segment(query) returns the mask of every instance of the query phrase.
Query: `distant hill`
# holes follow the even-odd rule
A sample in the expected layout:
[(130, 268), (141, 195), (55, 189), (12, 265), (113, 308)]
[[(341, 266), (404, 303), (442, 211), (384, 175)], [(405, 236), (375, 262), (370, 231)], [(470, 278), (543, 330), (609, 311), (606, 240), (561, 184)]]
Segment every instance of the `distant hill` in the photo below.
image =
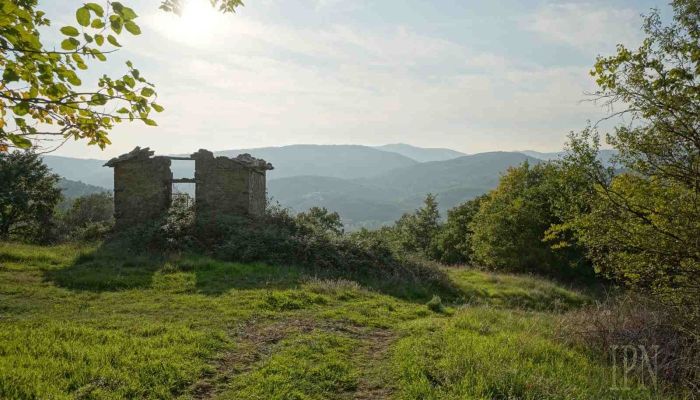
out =
[(436, 194), (442, 213), (458, 204), (487, 192), (495, 187), (502, 173), (509, 167), (518, 165), (525, 161), (537, 163), (542, 161), (520, 153), (494, 152), (466, 156), (451, 160), (418, 164), (393, 170), (375, 177), (350, 180), (312, 176), (289, 177), (269, 181), (268, 190), (273, 199), (296, 211), (301, 211), (313, 206), (319, 206), (338, 211), (350, 228), (366, 226), (373, 227), (393, 222), (405, 212), (411, 211), (420, 206), (428, 192)]
[[(559, 159), (565, 155), (565, 152), (540, 152), (529, 150), (519, 152), (528, 156), (542, 160), (549, 161)], [(618, 153), (614, 150), (604, 149), (599, 151), (599, 160), (605, 165), (610, 165), (612, 161), (612, 158)]]
[[(289, 146), (217, 151), (215, 155), (234, 156), (243, 153), (249, 153), (256, 157), (265, 159), (273, 164), (275, 169), (268, 174), (269, 179), (281, 178), (293, 176), (313, 175), (349, 179), (376, 176), (394, 169), (419, 164), (414, 159), (395, 153), (380, 150), (366, 146), (352, 145), (293, 145)], [(43, 157), (45, 163), (56, 173), (68, 179), (108, 188), (113, 187), (113, 174), (110, 168), (102, 167), (106, 160), (82, 159), (48, 155)], [(193, 176), (194, 162), (174, 162), (172, 168), (174, 175), (178, 177)]]
[(376, 177), (366, 179), (366, 181), (379, 186), (394, 187), (406, 195), (442, 191), (461, 187), (478, 188), (492, 188), (497, 185), (500, 174), (505, 171), (508, 167), (518, 165), (525, 161), (536, 163), (541, 161), (520, 153), (510, 152), (491, 152), (475, 154), (445, 161), (423, 163), (391, 171)]
[(376, 146), (373, 148), (386, 151), (400, 154), (420, 162), (443, 161), (460, 157), (467, 155), (465, 154), (454, 150), (443, 148), (423, 148), (401, 143), (389, 144), (381, 146)]
[(55, 173), (69, 180), (76, 181), (105, 188), (113, 188), (113, 172), (110, 168), (102, 167), (106, 160), (72, 158), (59, 156), (47, 155), (43, 157), (44, 163)]
[(394, 169), (417, 164), (415, 160), (400, 154), (388, 152), (365, 146), (355, 145), (293, 145), (289, 146), (220, 151), (215, 152), (216, 155), (235, 156), (242, 153), (249, 153), (255, 157), (262, 158), (272, 163), (275, 169), (268, 174), (270, 179), (296, 176), (313, 175), (348, 179), (375, 176)]
[[(302, 211), (314, 206), (320, 206), (339, 212), (349, 228), (380, 226), (396, 220), (403, 213), (419, 207), (427, 193), (437, 194), (442, 213), (458, 204), (488, 191), (495, 187), (501, 174), (509, 167), (518, 165), (525, 161), (536, 163), (542, 160), (516, 152), (495, 152), (461, 156), (445, 160), (420, 163), (404, 155), (365, 146), (341, 145), (336, 146), (316, 145), (296, 145), (280, 147), (219, 151), (217, 155), (233, 156), (245, 152), (272, 162), (276, 169), (269, 174), (268, 191), (273, 200), (296, 211)], [(113, 182), (112, 169), (103, 167), (105, 160), (81, 159), (45, 155), (44, 162), (57, 173), (70, 181), (82, 181), (71, 183), (66, 189), (78, 195), (112, 188)], [(175, 177), (193, 176), (194, 162), (173, 162), (172, 169)], [(443, 152), (444, 156), (462, 153)], [(193, 188), (187, 185), (182, 191), (189, 191)], [(429, 152), (444, 149), (423, 149)]]
[(101, 193), (106, 191), (105, 188), (83, 183), (84, 182), (70, 180), (62, 177), (59, 181), (58, 186), (61, 190), (64, 198), (68, 199), (72, 199), (92, 194)]

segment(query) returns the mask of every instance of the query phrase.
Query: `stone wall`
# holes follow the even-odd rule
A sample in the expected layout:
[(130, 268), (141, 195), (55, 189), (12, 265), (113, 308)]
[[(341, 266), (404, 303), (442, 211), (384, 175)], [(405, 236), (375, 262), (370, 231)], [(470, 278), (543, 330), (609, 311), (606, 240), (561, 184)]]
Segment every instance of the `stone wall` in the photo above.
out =
[(154, 158), (125, 160), (114, 165), (114, 188), (115, 218), (117, 227), (121, 228), (155, 219), (165, 214), (170, 207), (172, 194), (172, 173), (170, 169), (171, 161), (163, 156)]
[(195, 204), (197, 217), (215, 218), (226, 215), (249, 215), (249, 186), (250, 170), (232, 159), (225, 157), (214, 157), (212, 153), (205, 150), (201, 150), (191, 156), (195, 159), (195, 179), (196, 183)]
[(172, 202), (173, 175), (170, 169), (171, 159), (190, 159), (195, 161), (195, 179), (178, 179), (177, 182), (187, 181), (196, 183), (195, 196), (195, 209), (197, 218), (217, 218), (225, 216), (258, 216), (263, 214), (266, 206), (266, 171), (273, 168), (271, 164), (244, 153), (234, 158), (222, 157), (214, 157), (213, 153), (202, 149), (188, 158), (180, 157), (153, 157), (153, 152), (147, 148), (143, 149), (136, 147), (133, 151), (113, 159), (104, 165), (114, 168), (115, 216), (117, 227), (123, 228), (158, 218), (166, 214)]
[(249, 190), (250, 194), (249, 199), (249, 214), (256, 216), (260, 216), (264, 214), (267, 202), (266, 183), (266, 175), (264, 172), (256, 171), (251, 171), (249, 179)]

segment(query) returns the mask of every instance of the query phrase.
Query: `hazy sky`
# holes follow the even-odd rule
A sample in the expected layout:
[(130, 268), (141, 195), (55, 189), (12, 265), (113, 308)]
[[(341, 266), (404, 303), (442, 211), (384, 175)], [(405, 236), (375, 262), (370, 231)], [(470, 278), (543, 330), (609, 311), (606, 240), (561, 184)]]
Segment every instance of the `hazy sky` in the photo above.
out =
[[(641, 14), (656, 6), (669, 14), (665, 1), (637, 0), (549, 1), (531, 0), (247, 0), (237, 14), (220, 15), (207, 6), (207, 0), (191, 0), (182, 18), (158, 10), (159, 0), (121, 0), (137, 11), (143, 35), (120, 41), (126, 46), (105, 64), (93, 66), (98, 73), (124, 74), (123, 62), (129, 58), (156, 87), (166, 111), (157, 115), (158, 128), (147, 127), (139, 123), (121, 125), (110, 134), (113, 144), (105, 151), (70, 142), (55, 154), (103, 159), (129, 151), (136, 145), (149, 146), (161, 153), (186, 153), (201, 148), (216, 150), (306, 143), (329, 144), (381, 144), (403, 142), (426, 147), (448, 147), (469, 153), (496, 150), (560, 150), (567, 133), (601, 117), (603, 109), (586, 102), (584, 93), (594, 88), (589, 72), (597, 54), (610, 54), (618, 42), (634, 45), (640, 41)], [(74, 11), (83, 1), (40, 1), (54, 19), (54, 30), (74, 19)]]

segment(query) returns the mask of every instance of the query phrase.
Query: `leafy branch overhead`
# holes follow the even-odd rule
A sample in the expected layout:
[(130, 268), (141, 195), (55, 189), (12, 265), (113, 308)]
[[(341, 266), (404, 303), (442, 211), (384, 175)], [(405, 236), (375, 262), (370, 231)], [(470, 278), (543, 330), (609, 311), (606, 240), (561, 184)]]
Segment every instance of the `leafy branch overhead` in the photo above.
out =
[[(209, 0), (212, 6), (213, 7), (224, 13), (231, 12), (235, 12), (236, 8), (244, 5), (242, 0)], [(182, 11), (184, 0), (163, 0), (161, 4), (160, 8), (168, 12), (173, 12), (179, 15)]]
[(42, 142), (57, 138), (63, 140), (71, 138), (87, 140), (89, 144), (103, 148), (110, 143), (108, 132), (117, 124), (126, 120), (141, 120), (148, 125), (157, 125), (150, 117), (152, 111), (160, 112), (164, 109), (155, 102), (157, 97), (153, 87), (130, 62), (126, 63), (127, 73), (120, 77), (103, 76), (98, 79), (96, 87), (86, 90), (78, 90), (84, 84), (79, 73), (88, 69), (93, 62), (106, 62), (108, 55), (121, 47), (118, 37), (124, 33), (138, 35), (142, 32), (134, 20), (138, 17), (134, 11), (118, 2), (111, 2), (106, 9), (96, 3), (87, 3), (76, 10), (75, 17), (77, 24), (60, 27), (63, 38), (58, 49), (48, 49), (41, 40), (39, 28), (51, 25), (43, 11), (37, 10), (37, 0), (0, 0), (0, 66), (2, 74), (0, 89), (0, 151), (7, 151), (10, 147), (27, 148), (40, 146)]

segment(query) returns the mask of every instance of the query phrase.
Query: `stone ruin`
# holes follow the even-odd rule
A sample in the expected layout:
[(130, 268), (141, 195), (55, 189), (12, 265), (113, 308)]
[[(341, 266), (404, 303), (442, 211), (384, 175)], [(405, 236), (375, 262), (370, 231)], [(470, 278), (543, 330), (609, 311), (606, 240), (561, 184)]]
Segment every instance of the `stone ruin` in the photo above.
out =
[[(147, 148), (136, 147), (133, 151), (110, 160), (104, 166), (114, 168), (114, 198), (116, 227), (121, 228), (131, 226), (163, 216), (169, 210), (172, 200), (172, 184), (177, 183), (195, 183), (195, 218), (218, 218), (224, 216), (258, 216), (263, 214), (266, 206), (266, 171), (274, 169), (271, 164), (247, 154), (242, 154), (234, 158), (224, 157), (215, 157), (212, 152), (202, 149), (188, 157), (154, 156), (154, 152)], [(170, 168), (172, 160), (190, 160), (195, 162), (195, 178), (174, 179)]]

